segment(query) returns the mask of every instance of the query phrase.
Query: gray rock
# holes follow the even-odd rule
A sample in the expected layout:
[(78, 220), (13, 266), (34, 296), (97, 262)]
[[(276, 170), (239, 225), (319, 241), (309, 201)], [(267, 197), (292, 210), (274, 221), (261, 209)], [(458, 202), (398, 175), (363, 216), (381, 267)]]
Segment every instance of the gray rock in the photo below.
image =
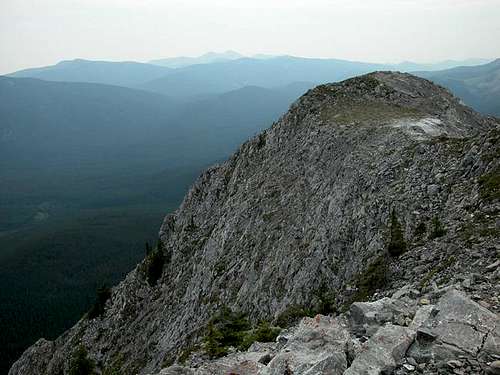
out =
[[(440, 299), (436, 306), (437, 314), (430, 314), (429, 318), (417, 329), (417, 339), (414, 345), (410, 348), (409, 355), (421, 361), (427, 361), (433, 359), (440, 361), (451, 360), (461, 355), (476, 357), (482, 349), (485, 341), (490, 337), (496, 337), (493, 335), (489, 336), (499, 322), (497, 315), (469, 299), (462, 293), (456, 290), (451, 290)], [(495, 350), (495, 339), (492, 339), (492, 350)]]
[(388, 324), (379, 329), (375, 335), (369, 340), (364, 350), (359, 353), (344, 375), (350, 375), (391, 373), (402, 360), (408, 348), (413, 341), (416, 332), (408, 328)]
[(410, 329), (416, 330), (422, 326), (422, 324), (428, 320), (431, 314), (435, 307), (434, 305), (424, 305), (419, 308), (416, 312), (414, 317), (410, 325), (409, 326)]
[(412, 317), (415, 313), (416, 307), (415, 303), (408, 302), (408, 301), (386, 298), (372, 302), (356, 302), (352, 304), (349, 311), (350, 313), (351, 324), (355, 332), (359, 335), (365, 335), (370, 336), (376, 332), (380, 326), (388, 322), (404, 321), (404, 317)]
[(406, 370), (410, 371), (414, 371), (415, 370), (415, 366), (410, 364), (404, 364), (403, 366)]
[(170, 367), (169, 367), (160, 371), (159, 375), (193, 375), (195, 371), (181, 366), (175, 365)]
[(490, 363), (487, 369), (488, 374), (495, 375), (500, 375), (500, 361), (492, 361), (494, 362)]
[(173, 365), (159, 372), (159, 375), (192, 375), (232, 374), (247, 375), (256, 375), (261, 373), (261, 370), (265, 368), (265, 364), (260, 361), (262, 358), (262, 353), (250, 351), (246, 352), (230, 354), (217, 360), (206, 361), (194, 369), (177, 365)]
[(461, 361), (457, 360), (451, 360), (447, 362), (447, 365), (452, 368), (456, 368), (464, 366), (463, 365), (463, 363)]
[(347, 362), (346, 351), (349, 345), (351, 339), (347, 330), (342, 321), (334, 318), (318, 315), (314, 318), (304, 318), (286, 344), (262, 372), (263, 375), (282, 375), (286, 368), (290, 370), (292, 374), (296, 375), (305, 374), (309, 375), (342, 373), (347, 367)]
[(434, 195), (438, 194), (440, 189), (439, 185), (433, 184), (428, 186), (427, 187), (427, 194), (430, 195)]
[(497, 269), (500, 265), (500, 260), (498, 260), (493, 263), (487, 266), (486, 269), (488, 271), (493, 271)]
[(12, 367), (9, 373), (18, 374), (25, 374), (42, 375), (46, 374), (46, 371), (54, 352), (55, 348), (54, 343), (44, 339), (40, 339), (22, 355), (27, 360), (21, 361), (17, 361)]
[(495, 328), (494, 328), (488, 332), (482, 349), (480, 353), (480, 357), (487, 358), (487, 359), (491, 358), (495, 358), (500, 359), (500, 320), (497, 320)]

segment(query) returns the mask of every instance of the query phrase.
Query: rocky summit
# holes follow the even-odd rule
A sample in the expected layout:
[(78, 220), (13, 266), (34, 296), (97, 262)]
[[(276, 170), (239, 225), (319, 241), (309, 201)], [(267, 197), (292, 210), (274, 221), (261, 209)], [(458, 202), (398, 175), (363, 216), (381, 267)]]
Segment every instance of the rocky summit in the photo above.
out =
[(159, 233), (160, 243), (118, 286), (100, 294), (95, 307), (73, 327), (54, 341), (39, 340), (12, 366), (9, 375), (76, 374), (85, 366), (91, 374), (305, 374), (405, 374), (409, 373), (500, 374), (499, 276), (500, 121), (478, 115), (441, 87), (409, 74), (378, 72), (337, 83), (319, 86), (299, 98), (282, 118), (265, 131), (242, 145), (229, 160), (204, 172), (190, 190), (178, 210), (165, 218)]

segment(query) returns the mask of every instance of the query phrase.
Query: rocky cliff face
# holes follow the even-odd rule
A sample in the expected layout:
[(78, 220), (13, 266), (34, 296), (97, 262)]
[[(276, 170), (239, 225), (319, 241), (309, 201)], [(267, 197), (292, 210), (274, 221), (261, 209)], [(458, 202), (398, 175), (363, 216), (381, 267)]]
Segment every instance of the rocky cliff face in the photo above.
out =
[[(389, 295), (402, 288), (422, 296), (453, 284), (471, 295), (494, 315), (498, 312), (498, 270), (483, 275), (485, 267), (495, 263), (499, 256), (499, 151), (500, 125), (497, 119), (483, 117), (462, 105), (451, 94), (427, 81), (405, 74), (381, 72), (315, 88), (299, 99), (282, 118), (269, 129), (246, 143), (225, 163), (207, 170), (193, 186), (176, 212), (166, 217), (160, 230), (164, 259), (161, 276), (153, 287), (148, 283), (145, 263), (138, 266), (113, 291), (102, 316), (92, 319), (86, 317), (54, 342), (42, 340), (26, 351), (8, 374), (66, 374), (69, 370), (69, 360), (77, 347), (83, 345), (102, 371), (119, 367), (120, 374), (152, 373), (170, 365), (186, 346), (199, 342), (209, 320), (223, 305), (245, 313), (253, 321), (264, 320), (272, 321), (298, 306), (308, 311), (346, 311), (354, 301)], [(401, 328), (398, 340), (411, 343), (415, 336)], [(355, 365), (358, 359), (346, 358), (344, 368)], [(404, 325), (409, 325), (415, 314), (415, 308)]]

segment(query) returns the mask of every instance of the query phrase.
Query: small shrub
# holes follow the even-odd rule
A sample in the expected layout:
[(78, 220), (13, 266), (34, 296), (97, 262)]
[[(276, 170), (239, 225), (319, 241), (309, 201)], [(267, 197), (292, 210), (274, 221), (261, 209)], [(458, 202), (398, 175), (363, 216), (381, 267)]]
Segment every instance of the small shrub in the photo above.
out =
[(267, 321), (263, 321), (255, 328), (244, 335), (241, 343), (238, 348), (242, 350), (246, 350), (255, 342), (274, 342), (281, 331), (281, 329), (277, 327), (272, 327)]
[(155, 250), (151, 251), (149, 255), (146, 258), (145, 264), (146, 268), (146, 275), (147, 281), (150, 286), (155, 286), (158, 281), (162, 275), (164, 266), (166, 260), (162, 243), (159, 241), (157, 246)]
[(272, 327), (269, 323), (264, 321), (259, 324), (255, 330), (253, 334), (253, 341), (262, 342), (274, 342), (281, 331), (281, 329), (277, 327)]
[(427, 228), (425, 222), (420, 222), (415, 229), (415, 236), (420, 238), (421, 237), (426, 234)]
[(257, 149), (259, 149), (263, 148), (266, 144), (266, 137), (265, 133), (262, 133), (258, 135), (257, 140)]
[(314, 314), (320, 314), (325, 315), (337, 312), (337, 307), (336, 298), (335, 294), (331, 291), (323, 284), (315, 293), (318, 301), (314, 307)]
[(284, 311), (279, 314), (275, 321), (276, 325), (282, 328), (286, 328), (291, 326), (296, 323), (302, 318), (306, 316), (310, 316), (314, 315), (312, 310), (303, 306), (299, 305), (292, 305), (287, 307)]
[(69, 375), (95, 375), (95, 364), (92, 360), (88, 358), (88, 353), (84, 346), (80, 345), (77, 349), (73, 354), (70, 364)]
[(449, 256), (448, 258), (441, 263), (440, 263), (435, 267), (433, 268), (424, 276), (420, 282), (420, 290), (421, 290), (425, 289), (436, 275), (449, 268), (456, 262), (456, 258), (453, 256)]
[(496, 168), (491, 172), (483, 175), (478, 179), (479, 187), (480, 198), (486, 201), (491, 201), (500, 199), (500, 166)]
[(220, 330), (212, 323), (214, 322), (209, 322), (207, 328), (207, 332), (204, 340), (205, 344), (205, 350), (208, 355), (212, 358), (217, 358), (223, 356), (227, 354), (227, 347), (222, 344), (224, 337)]
[(145, 255), (147, 258), (148, 254), (149, 256), (152, 250), (151, 246), (148, 241), (147, 243), (146, 241), (145, 246)]
[(206, 353), (212, 358), (216, 358), (226, 355), (231, 346), (240, 350), (246, 350), (254, 341), (267, 342), (274, 341), (279, 333), (280, 329), (272, 326), (266, 322), (262, 322), (256, 327), (252, 328), (245, 314), (234, 312), (227, 308), (223, 308), (220, 312), (209, 321), (207, 328), (207, 332), (204, 339)]
[(356, 281), (357, 291), (352, 298), (352, 302), (360, 301), (364, 301), (368, 299), (376, 290), (381, 288), (385, 286), (387, 281), (388, 268), (385, 257), (381, 256), (369, 265), (365, 271), (358, 276)]
[(432, 240), (436, 238), (444, 236), (446, 234), (446, 230), (442, 223), (440, 221), (438, 217), (434, 217), (432, 220), (431, 227), (431, 232), (428, 239)]
[[(198, 345), (191, 345), (183, 349), (178, 358), (178, 362), (183, 365), (189, 358), (193, 352), (200, 349)], [(166, 366), (166, 362), (164, 361), (163, 367), (167, 367), (172, 364), (168, 363)], [(213, 344), (210, 348), (214, 348)]]
[(108, 286), (103, 286), (99, 288), (98, 287), (96, 300), (94, 304), (91, 308), (88, 313), (88, 319), (94, 319), (103, 315), (105, 311), (105, 307), (106, 303), (111, 297), (111, 290)]
[(244, 337), (244, 332), (250, 329), (251, 326), (245, 314), (234, 312), (225, 306), (221, 311), (210, 320), (207, 329), (207, 333), (205, 337), (205, 350), (213, 359), (227, 354), (228, 347), (239, 347), (243, 341)]
[(401, 225), (398, 220), (394, 208), (391, 213), (390, 241), (388, 247), (388, 251), (391, 256), (398, 256), (402, 254), (406, 251), (406, 243), (404, 237), (403, 231)]
[(123, 355), (119, 354), (110, 366), (106, 367), (102, 373), (102, 375), (121, 375), (123, 374), (122, 367), (124, 363), (123, 356)]

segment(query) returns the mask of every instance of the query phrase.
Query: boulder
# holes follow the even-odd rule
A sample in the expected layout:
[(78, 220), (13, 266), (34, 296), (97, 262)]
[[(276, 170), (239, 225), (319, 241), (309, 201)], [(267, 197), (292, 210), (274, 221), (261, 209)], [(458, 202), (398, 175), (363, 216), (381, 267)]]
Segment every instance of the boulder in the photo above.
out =
[(415, 331), (406, 327), (398, 326), (390, 324), (386, 324), (375, 333), (367, 343), (364, 349), (357, 355), (352, 364), (344, 374), (347, 375), (360, 375), (364, 374), (368, 375), (386, 373), (391, 373), (402, 360), (408, 348), (414, 340)]
[(350, 320), (354, 333), (358, 335), (371, 336), (383, 325), (388, 322), (404, 325), (407, 320), (415, 314), (416, 307), (414, 301), (403, 299), (392, 299), (386, 297), (373, 302), (356, 302), (351, 305), (350, 310)]
[(161, 370), (159, 374), (157, 375), (193, 375), (194, 371), (188, 368), (183, 367), (178, 365), (174, 365), (162, 370)]
[(420, 362), (427, 362), (431, 360), (440, 361), (448, 361), (460, 356), (467, 356), (476, 357), (482, 349), (494, 351), (498, 349), (498, 332), (494, 333), (499, 318), (492, 312), (470, 299), (463, 293), (453, 289), (447, 292), (439, 301), (435, 308), (424, 323), (417, 330), (417, 339), (410, 349), (409, 354)]
[(492, 359), (500, 359), (500, 322), (497, 322), (495, 328), (488, 333), (482, 349), (478, 355), (488, 361)]
[(317, 314), (316, 318), (304, 318), (285, 345), (261, 373), (263, 375), (282, 375), (288, 371), (295, 375), (332, 374), (341, 374), (347, 369), (347, 359), (346, 352), (350, 346), (350, 335), (342, 320)]
[(265, 369), (265, 364), (259, 362), (264, 354), (260, 352), (256, 352), (248, 351), (246, 352), (234, 353), (218, 359), (204, 362), (197, 368), (189, 368), (177, 365), (174, 365), (162, 370), (158, 375), (201, 375), (224, 374), (253, 375), (260, 374), (260, 370)]
[(424, 305), (419, 308), (415, 314), (414, 318), (409, 326), (410, 329), (416, 330), (429, 318), (431, 314), (434, 310), (435, 305)]

